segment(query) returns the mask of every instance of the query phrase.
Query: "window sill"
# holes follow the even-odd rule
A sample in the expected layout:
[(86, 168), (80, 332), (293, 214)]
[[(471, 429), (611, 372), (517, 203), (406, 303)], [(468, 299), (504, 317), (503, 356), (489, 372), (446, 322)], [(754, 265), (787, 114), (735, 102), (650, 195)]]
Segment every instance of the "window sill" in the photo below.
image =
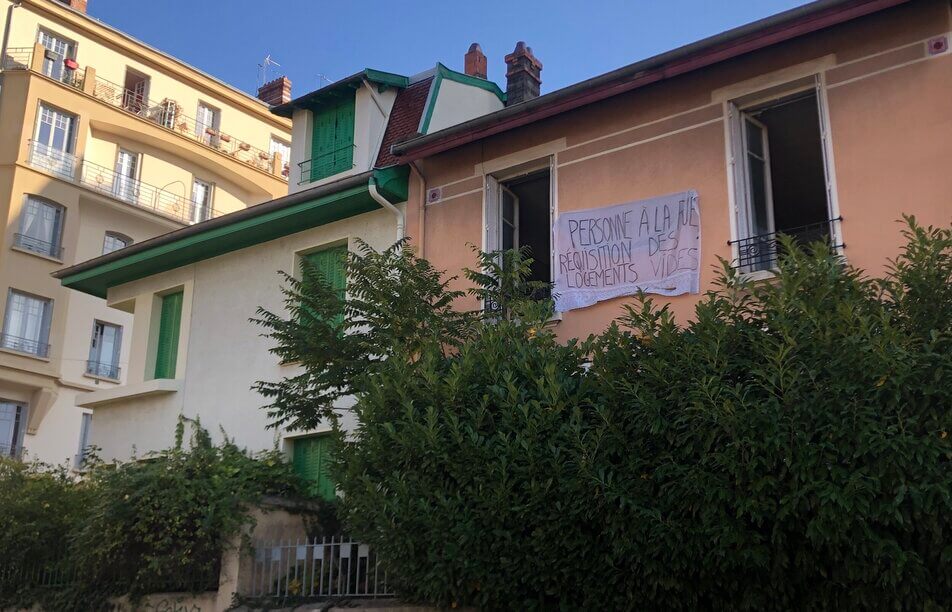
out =
[(769, 270), (760, 270), (752, 272), (740, 273), (737, 277), (744, 282), (756, 282), (773, 280), (777, 275), (777, 269), (771, 269)]
[(97, 391), (90, 392), (77, 397), (76, 405), (85, 408), (94, 408), (113, 403), (140, 399), (148, 397), (172, 394), (181, 391), (184, 385), (184, 379), (154, 379), (141, 382), (113, 387)]
[(29, 358), (34, 359), (38, 361), (45, 362), (49, 362), (52, 360), (48, 357), (41, 356), (33, 353), (23, 351), (19, 351), (14, 349), (4, 347), (0, 347), (0, 352)]
[(11, 250), (29, 255), (52, 262), (59, 264), (63, 264), (65, 260), (59, 258), (16, 246), (11, 246)]

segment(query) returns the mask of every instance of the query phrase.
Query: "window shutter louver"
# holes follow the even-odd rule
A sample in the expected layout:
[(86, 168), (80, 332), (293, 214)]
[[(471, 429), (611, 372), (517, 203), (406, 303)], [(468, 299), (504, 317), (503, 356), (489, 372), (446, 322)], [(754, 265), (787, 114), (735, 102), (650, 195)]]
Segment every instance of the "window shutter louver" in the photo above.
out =
[(154, 379), (175, 378), (178, 346), (181, 321), (181, 311), (183, 299), (183, 292), (176, 292), (162, 297), (159, 331), (157, 343)]
[(293, 457), (292, 462), (294, 471), (307, 482), (309, 491), (325, 499), (332, 500), (336, 495), (336, 488), (329, 475), (330, 447), (330, 441), (327, 435), (320, 435), (311, 437), (296, 439), (293, 444)]

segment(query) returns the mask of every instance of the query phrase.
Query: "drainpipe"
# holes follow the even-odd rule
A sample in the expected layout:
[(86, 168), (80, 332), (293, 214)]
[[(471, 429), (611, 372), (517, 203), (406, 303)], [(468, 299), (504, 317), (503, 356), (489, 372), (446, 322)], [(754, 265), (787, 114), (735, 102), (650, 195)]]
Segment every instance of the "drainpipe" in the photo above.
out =
[(420, 169), (415, 160), (408, 163), (420, 178), (421, 184), (421, 193), (420, 198), (418, 239), (419, 247), (419, 258), (425, 258), (425, 244), (426, 246), (425, 233), (426, 222), (425, 220), (427, 201), (427, 181), (425, 176)]
[[(6, 55), (8, 47), (9, 36), (12, 25), (13, 10), (21, 5), (22, 0), (13, 0), (8, 8), (5, 23), (2, 44), (0, 44), (0, 71), (2, 71), (2, 63)], [(0, 87), (2, 87), (2, 77), (0, 77)], [(0, 93), (2, 93), (2, 89), (0, 89)]]
[(402, 240), (405, 236), (405, 215), (401, 210), (391, 203), (382, 195), (378, 192), (376, 178), (372, 176), (369, 180), (368, 185), (368, 190), (372, 198), (396, 217), (397, 225), (397, 241)]

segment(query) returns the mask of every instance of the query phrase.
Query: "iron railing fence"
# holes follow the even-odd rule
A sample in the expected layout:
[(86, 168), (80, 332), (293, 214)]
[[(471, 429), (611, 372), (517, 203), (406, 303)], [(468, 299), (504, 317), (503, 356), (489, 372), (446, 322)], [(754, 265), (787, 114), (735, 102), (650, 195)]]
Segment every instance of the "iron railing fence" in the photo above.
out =
[(393, 592), (387, 581), (387, 575), (369, 546), (342, 537), (254, 542), (251, 587), (251, 597), (285, 601), (345, 597), (383, 598), (393, 596)]
[(19, 233), (14, 234), (14, 246), (24, 250), (59, 259), (62, 259), (63, 248), (57, 243), (45, 241), (34, 237)]
[(347, 145), (313, 158), (298, 163), (299, 171), (299, 185), (315, 182), (338, 173), (354, 168), (354, 157), (355, 145)]
[(0, 443), (0, 457), (16, 459), (18, 460), (22, 459), (23, 449), (21, 445), (14, 443)]
[(80, 182), (84, 185), (99, 192), (135, 206), (141, 207), (184, 223), (193, 223), (224, 214), (213, 210), (197, 215), (195, 205), (187, 198), (167, 191), (136, 179), (124, 176), (109, 168), (87, 161), (83, 161)]
[[(26, 563), (13, 561), (9, 559), (0, 560), (0, 592), (21, 592), (33, 589), (59, 589), (78, 583), (87, 583), (93, 578), (87, 568), (78, 566), (70, 560), (68, 553), (64, 552), (51, 558)], [(216, 563), (206, 569), (195, 571), (180, 571), (172, 576), (153, 575), (148, 577), (136, 576), (134, 569), (112, 571), (105, 575), (95, 575), (97, 581), (128, 587), (134, 582), (139, 592), (146, 593), (218, 591), (221, 566)]]
[(846, 245), (835, 243), (835, 223), (842, 220), (842, 216), (824, 221), (736, 240), (728, 241), (728, 245), (736, 245), (738, 254), (732, 266), (746, 272), (768, 270), (774, 268), (777, 261), (783, 254), (782, 244), (778, 236), (785, 235), (790, 236), (797, 244), (806, 245), (819, 241), (826, 244), (832, 249), (842, 248)]
[(18, 337), (5, 333), (0, 333), (0, 347), (45, 358), (49, 356), (50, 345), (35, 339)]
[(174, 100), (167, 98), (160, 101), (150, 100), (140, 93), (102, 78), (97, 75), (92, 90), (92, 95), (101, 101), (147, 120), (163, 128), (191, 139), (230, 156), (239, 161), (281, 177), (281, 172), (274, 173), (272, 167), (273, 155), (269, 152), (254, 146), (212, 126), (208, 126), (183, 112), (183, 106)]
[(28, 162), (33, 166), (45, 170), (68, 180), (74, 180), (77, 164), (77, 157), (71, 153), (60, 150), (35, 140), (29, 140)]
[(118, 364), (97, 361), (87, 360), (86, 373), (94, 376), (117, 380), (120, 378), (120, 368)]
[(32, 61), (33, 47), (13, 47), (7, 49), (0, 63), (0, 69), (7, 70), (26, 70), (30, 69)]

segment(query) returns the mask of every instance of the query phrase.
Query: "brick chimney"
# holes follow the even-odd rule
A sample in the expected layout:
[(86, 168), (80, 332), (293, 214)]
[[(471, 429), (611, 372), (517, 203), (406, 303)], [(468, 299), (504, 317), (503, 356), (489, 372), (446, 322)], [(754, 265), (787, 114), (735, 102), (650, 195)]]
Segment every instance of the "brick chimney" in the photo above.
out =
[(507, 98), (506, 105), (512, 105), (535, 98), (540, 95), (541, 75), (542, 63), (533, 54), (531, 49), (523, 41), (519, 41), (513, 52), (504, 57), (507, 65)]
[(474, 42), (472, 43), (464, 57), (465, 74), (483, 79), (487, 79), (487, 58), (483, 53), (479, 44)]
[(64, 4), (80, 12), (85, 13), (87, 12), (87, 0), (59, 0)]
[(286, 76), (282, 76), (265, 84), (258, 88), (257, 97), (266, 103), (270, 106), (275, 106), (291, 101), (291, 82)]

